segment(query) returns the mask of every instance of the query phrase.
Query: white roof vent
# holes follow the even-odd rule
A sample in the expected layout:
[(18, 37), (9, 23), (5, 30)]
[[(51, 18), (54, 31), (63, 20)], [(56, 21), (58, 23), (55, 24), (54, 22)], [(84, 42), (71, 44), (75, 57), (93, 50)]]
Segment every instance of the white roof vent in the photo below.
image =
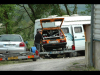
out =
[(57, 15), (52, 15), (48, 16), (48, 18), (51, 18), (59, 16)]
[(77, 14), (72, 14), (74, 15), (70, 15), (73, 16), (80, 16)]
[(62, 15), (62, 17), (69, 17), (69, 15)]

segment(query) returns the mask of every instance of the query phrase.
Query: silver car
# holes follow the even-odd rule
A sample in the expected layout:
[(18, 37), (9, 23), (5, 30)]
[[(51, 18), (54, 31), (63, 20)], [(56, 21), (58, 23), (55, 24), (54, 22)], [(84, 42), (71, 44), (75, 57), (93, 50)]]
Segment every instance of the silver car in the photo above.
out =
[(0, 54), (5, 53), (14, 53), (25, 52), (27, 47), (26, 48), (26, 44), (24, 42), (22, 37), (20, 36), (22, 35), (14, 34), (2, 34), (4, 35), (0, 35)]

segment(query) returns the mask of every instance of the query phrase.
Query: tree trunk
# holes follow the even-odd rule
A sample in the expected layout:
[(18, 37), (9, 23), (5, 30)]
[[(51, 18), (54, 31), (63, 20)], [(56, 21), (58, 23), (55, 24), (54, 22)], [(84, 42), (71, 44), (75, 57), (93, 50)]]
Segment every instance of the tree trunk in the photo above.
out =
[[(8, 34), (8, 29), (7, 28), (8, 22), (6, 22), (5, 26), (6, 30), (6, 34)], [(5, 10), (4, 15), (5, 19), (8, 19), (8, 16), (6, 11)]]
[(68, 4), (64, 4), (65, 7), (68, 15), (70, 15), (67, 5)]
[(35, 19), (36, 19), (36, 16), (34, 11), (31, 5), (32, 4), (28, 4), (28, 5), (32, 12)]
[(34, 24), (35, 22), (29, 14), (24, 5), (23, 3), (23, 7), (28, 15), (32, 21)]
[(62, 12), (61, 12), (59, 4), (57, 4), (58, 7), (60, 12), (59, 12), (62, 17)]
[(77, 14), (77, 4), (74, 5), (73, 14)]

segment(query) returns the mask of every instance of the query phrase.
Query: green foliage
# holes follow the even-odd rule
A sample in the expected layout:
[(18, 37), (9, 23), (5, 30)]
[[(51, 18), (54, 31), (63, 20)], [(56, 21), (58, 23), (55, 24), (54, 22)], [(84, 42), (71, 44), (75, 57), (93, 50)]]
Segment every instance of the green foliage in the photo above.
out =
[(6, 32), (3, 32), (8, 34), (11, 33), (12, 35), (13, 32), (12, 31), (14, 20), (13, 22), (13, 17), (15, 14), (14, 10), (15, 10), (16, 5), (14, 4), (0, 4), (0, 19), (4, 26), (5, 26), (6, 30)]
[(85, 5), (86, 9), (85, 11), (81, 11), (80, 14), (83, 15), (90, 15), (91, 13), (91, 4), (85, 4), (86, 6)]

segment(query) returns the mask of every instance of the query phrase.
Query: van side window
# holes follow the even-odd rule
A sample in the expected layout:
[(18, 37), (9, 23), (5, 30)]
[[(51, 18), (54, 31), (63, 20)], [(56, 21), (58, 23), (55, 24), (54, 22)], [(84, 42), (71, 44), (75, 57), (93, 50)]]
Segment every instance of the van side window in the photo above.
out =
[(81, 33), (82, 32), (82, 28), (80, 27), (74, 27), (75, 33)]
[(64, 34), (69, 33), (69, 28), (61, 28), (64, 33)]

